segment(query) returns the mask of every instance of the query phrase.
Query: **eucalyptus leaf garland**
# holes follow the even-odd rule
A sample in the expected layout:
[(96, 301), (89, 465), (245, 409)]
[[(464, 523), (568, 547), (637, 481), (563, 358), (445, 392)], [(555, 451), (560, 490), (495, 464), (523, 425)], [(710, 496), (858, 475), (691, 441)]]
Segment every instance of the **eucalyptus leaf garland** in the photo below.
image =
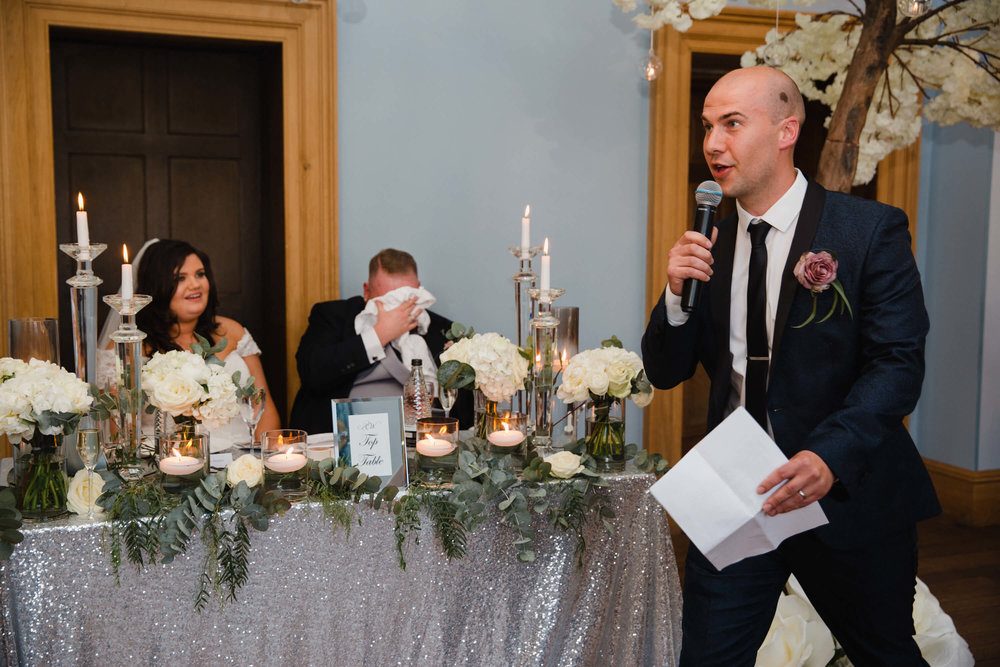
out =
[[(492, 454), (486, 442), (473, 438), (461, 443), (458, 466), (450, 486), (430, 486), (417, 476), (403, 495), (395, 486), (382, 487), (381, 480), (335, 459), (307, 462), (306, 500), (322, 507), (322, 518), (336, 531), (342, 529), (349, 535), (351, 527), (362, 522), (358, 506), (363, 502), (375, 510), (385, 509), (396, 517), (394, 529), (399, 566), (405, 570), (408, 545), (418, 544), (423, 517), (427, 518), (448, 559), (464, 558), (472, 535), (494, 505), (514, 532), (518, 559), (527, 563), (536, 559), (533, 515), (544, 516), (550, 524), (575, 536), (578, 566), (586, 549), (585, 528), (596, 520), (611, 532), (614, 513), (608, 502), (607, 481), (593, 470), (594, 461), (583, 454), (584, 472), (569, 480), (553, 478), (550, 464), (535, 456), (518, 472), (510, 456)], [(281, 493), (241, 483), (229, 486), (226, 469), (207, 476), (199, 485), (178, 495), (167, 495), (153, 478), (126, 483), (113, 471), (100, 471), (106, 485), (97, 502), (108, 514), (101, 542), (111, 562), (116, 584), (120, 584), (120, 569), (126, 562), (140, 572), (149, 565), (170, 562), (185, 551), (196, 532), (206, 547), (193, 606), (200, 613), (214, 596), (221, 607), (237, 598), (238, 590), (249, 581), (249, 556), (253, 531), (267, 531), (272, 515), (282, 516), (291, 506)], [(659, 455), (639, 452), (631, 444), (626, 455), (642, 470), (661, 474), (668, 467)], [(19, 518), (7, 512), (0, 492), (0, 551), (8, 540), (17, 540)], [(582, 439), (572, 446), (578, 451), (583, 447)]]

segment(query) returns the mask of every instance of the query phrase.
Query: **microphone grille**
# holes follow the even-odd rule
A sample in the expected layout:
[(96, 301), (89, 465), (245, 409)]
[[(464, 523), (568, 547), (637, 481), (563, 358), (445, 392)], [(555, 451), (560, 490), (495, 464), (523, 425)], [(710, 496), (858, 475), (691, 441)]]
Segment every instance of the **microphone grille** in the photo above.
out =
[(701, 183), (697, 188), (695, 192), (695, 198), (697, 205), (706, 204), (712, 206), (718, 206), (723, 196), (721, 186), (714, 181), (710, 180)]

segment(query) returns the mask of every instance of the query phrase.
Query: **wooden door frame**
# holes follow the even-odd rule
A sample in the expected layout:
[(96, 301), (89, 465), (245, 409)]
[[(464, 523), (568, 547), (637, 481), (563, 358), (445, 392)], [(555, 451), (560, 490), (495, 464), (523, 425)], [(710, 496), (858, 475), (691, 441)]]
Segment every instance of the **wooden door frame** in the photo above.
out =
[[(287, 386), (290, 399), (299, 387), (294, 355), (313, 303), (338, 297), (338, 273), (335, 0), (310, 0), (301, 4), (280, 0), (8, 0), (0, 1), (0, 324), (11, 317), (32, 316), (58, 317), (58, 300), (57, 261), (71, 261), (56, 249), (49, 29), (54, 26), (279, 43), (282, 49), (284, 206)], [(0, 342), (6, 351), (6, 326), (2, 327)], [(94, 239), (114, 247), (115, 239)]]
[[(650, 312), (666, 285), (666, 256), (673, 244), (691, 224), (692, 206), (688, 192), (689, 118), (692, 53), (740, 55), (765, 43), (766, 32), (775, 28), (775, 13), (767, 10), (727, 8), (719, 16), (695, 22), (687, 32), (681, 33), (668, 27), (662, 28), (656, 33), (655, 48), (664, 65), (662, 74), (652, 85), (650, 105), (646, 279), (646, 313)], [(682, 386), (657, 392), (652, 403), (644, 411), (644, 446), (675, 463), (681, 457), (684, 398)], [(919, 167), (919, 141), (912, 146), (890, 155), (879, 164), (878, 200), (903, 208), (909, 216), (911, 236), (915, 240)], [(795, 29), (794, 12), (779, 12), (778, 21), (782, 32)]]

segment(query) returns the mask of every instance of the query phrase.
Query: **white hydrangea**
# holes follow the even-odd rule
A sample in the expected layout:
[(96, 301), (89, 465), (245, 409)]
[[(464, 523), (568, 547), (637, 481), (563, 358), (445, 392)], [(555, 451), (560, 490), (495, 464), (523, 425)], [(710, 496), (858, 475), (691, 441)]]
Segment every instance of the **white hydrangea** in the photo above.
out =
[(191, 417), (214, 429), (226, 424), (239, 413), (236, 385), (223, 366), (209, 363), (201, 356), (188, 351), (173, 350), (165, 353), (156, 352), (142, 369), (141, 383), (151, 405), (175, 417)]
[(644, 378), (644, 369), (641, 358), (635, 353), (616, 347), (604, 347), (584, 351), (573, 356), (563, 371), (561, 383), (557, 391), (558, 397), (566, 403), (576, 403), (586, 401), (592, 396), (611, 396), (617, 398), (632, 397), (634, 402), (640, 407), (647, 405), (652, 398), (652, 388), (647, 392), (641, 391), (636, 385), (639, 380)]
[(30, 437), (36, 428), (46, 435), (58, 435), (64, 432), (65, 419), (43, 426), (45, 414), (72, 415), (80, 416), (88, 411), (92, 401), (87, 383), (54, 363), (33, 359), (27, 363), (9, 358), (0, 359), (0, 377), (5, 378), (0, 385), (0, 432), (5, 434), (15, 443)]
[(528, 361), (520, 353), (518, 347), (505, 338), (496, 333), (485, 333), (458, 340), (440, 355), (441, 363), (453, 360), (469, 365), (475, 372), (475, 386), (491, 401), (505, 401), (511, 398), (515, 392), (522, 388), (528, 372)]

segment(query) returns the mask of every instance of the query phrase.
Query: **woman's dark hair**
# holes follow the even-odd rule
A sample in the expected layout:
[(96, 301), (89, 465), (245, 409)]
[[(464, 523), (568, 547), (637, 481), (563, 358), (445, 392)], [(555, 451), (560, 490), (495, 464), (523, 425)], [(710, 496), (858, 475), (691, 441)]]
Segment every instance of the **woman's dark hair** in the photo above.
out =
[(203, 263), (209, 286), (209, 292), (206, 307), (196, 323), (195, 332), (211, 341), (217, 330), (216, 315), (218, 304), (217, 290), (209, 257), (186, 242), (177, 240), (163, 239), (149, 246), (141, 258), (138, 269), (136, 292), (152, 296), (152, 302), (137, 314), (136, 321), (138, 328), (147, 334), (145, 345), (152, 352), (163, 352), (182, 349), (171, 340), (170, 331), (177, 322), (176, 315), (170, 310), (170, 303), (176, 291), (177, 275), (187, 258), (194, 253)]

